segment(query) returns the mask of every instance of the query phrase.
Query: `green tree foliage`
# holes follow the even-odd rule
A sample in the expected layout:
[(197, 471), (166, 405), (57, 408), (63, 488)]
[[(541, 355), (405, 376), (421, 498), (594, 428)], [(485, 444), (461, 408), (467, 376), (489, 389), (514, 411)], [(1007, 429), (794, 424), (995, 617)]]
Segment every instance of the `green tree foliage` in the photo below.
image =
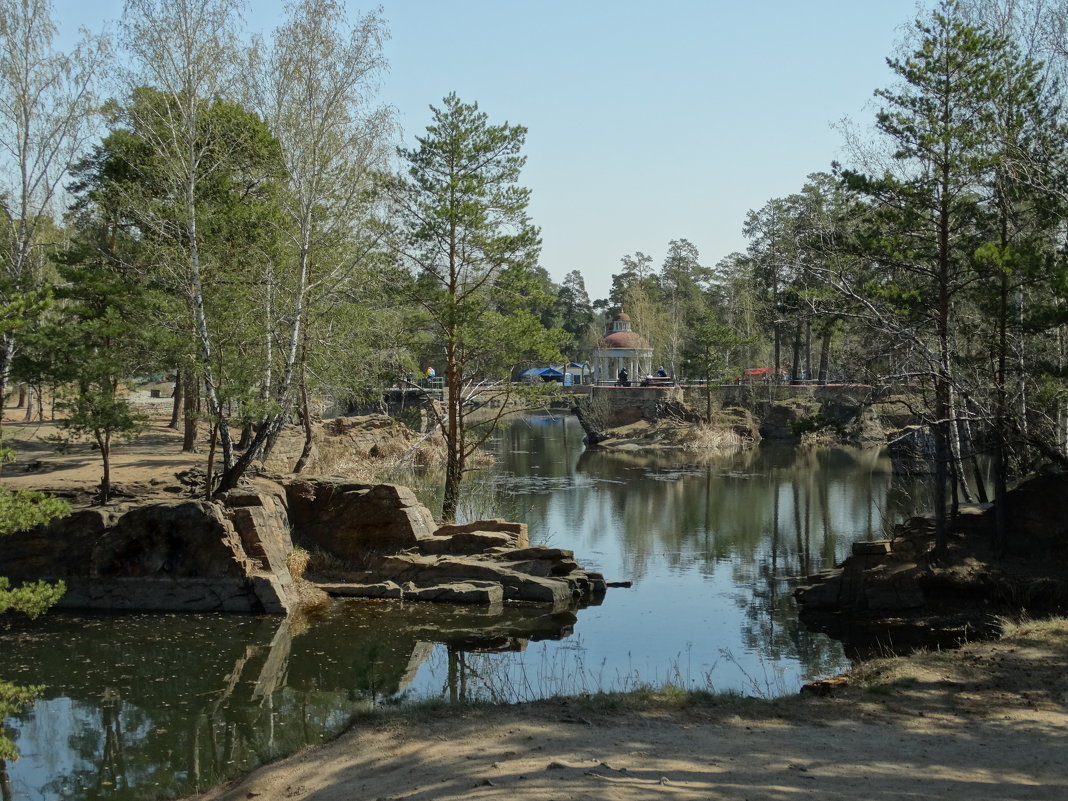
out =
[(220, 360), (238, 349), (223, 347), (220, 339), (258, 322), (242, 315), (250, 306), (233, 302), (245, 286), (259, 285), (240, 269), (262, 254), (257, 241), (247, 242), (220, 233), (271, 233), (271, 225), (252, 225), (244, 212), (256, 208), (241, 191), (261, 196), (272, 192), (279, 160), (276, 144), (264, 125), (232, 100), (237, 94), (238, 63), (242, 60), (236, 32), (239, 7), (237, 0), (190, 0), (178, 4), (157, 0), (128, 0), (123, 19), (123, 43), (129, 52), (134, 84), (126, 111), (128, 129), (145, 143), (151, 167), (139, 211), (138, 230), (153, 235), (156, 267), (173, 278), (173, 289), (187, 303), (188, 327), (207, 405), (222, 448), (225, 486), (236, 480), (234, 453), (225, 387), (227, 371), (241, 375), (250, 361), (242, 358), (220, 365)]
[[(102, 40), (88, 36), (69, 52), (58, 51), (53, 44), (57, 30), (50, 0), (24, 0), (0, 4), (0, 127), (0, 307), (11, 307), (19, 296), (40, 292), (46, 285), (41, 248), (53, 223), (54, 204), (68, 169), (87, 140), (97, 111), (93, 88), (98, 73), (107, 60), (107, 47)], [(5, 397), (13, 358), (17, 349), (19, 331), (9, 326), (0, 335), (0, 399)]]
[(397, 210), (396, 244), (401, 260), (412, 271), (411, 298), (424, 312), (444, 356), (448, 403), (442, 428), (448, 452), (442, 518), (451, 521), (455, 515), (466, 461), (493, 428), (487, 425), (478, 436), (469, 436), (468, 416), (488, 390), (498, 396), (511, 392), (510, 375), (514, 367), (532, 358), (553, 358), (563, 338), (546, 330), (523, 296), (533, 280), (540, 243), (538, 232), (526, 214), (530, 191), (516, 184), (525, 159), (520, 153), (526, 132), (521, 126), (491, 125), (486, 114), (450, 93), (439, 108), (432, 107), (433, 121), (414, 149), (399, 151), (408, 166), (407, 175), (394, 183)]
[[(11, 490), (0, 484), (0, 537), (28, 529), (66, 515), (70, 511), (67, 503), (45, 493), (29, 490)], [(27, 582), (13, 588), (6, 577), (0, 576), (0, 616), (12, 610), (35, 618), (56, 603), (65, 591), (63, 581), (53, 585), (45, 582)], [(13, 744), (5, 735), (2, 728), (3, 719), (20, 711), (42, 692), (42, 687), (22, 687), (0, 680), (0, 775), (4, 771), (5, 761), (17, 759), (18, 755)], [(0, 440), (0, 466), (14, 460), (14, 452)], [(9, 320), (15, 319), (15, 311), (0, 305), (1, 316)]]
[[(41, 686), (22, 687), (0, 680), (0, 721), (16, 714), (31, 704), (33, 700), (45, 689)], [(0, 730), (0, 773), (5, 770), (5, 761), (14, 761), (18, 758), (18, 754), (13, 743)]]
[[(1003, 361), (1006, 344), (1007, 299), (1011, 262), (1000, 259), (1023, 244), (1005, 239), (1006, 227), (1025, 221), (1023, 227), (1050, 245), (1049, 226), (1034, 215), (1051, 197), (1037, 198), (1033, 188), (1047, 181), (1036, 177), (1054, 166), (1047, 152), (1058, 137), (1050, 137), (1052, 116), (1044, 109), (1036, 70), (1020, 59), (1006, 39), (963, 22), (956, 4), (948, 1), (916, 24), (914, 44), (907, 56), (888, 62), (902, 83), (877, 93), (885, 104), (876, 125), (893, 147), (893, 161), (881, 176), (844, 171), (845, 182), (869, 205), (868, 224), (857, 231), (862, 268), (844, 288), (873, 331), (894, 342), (902, 372), (913, 372), (930, 391), (931, 423), (935, 440), (936, 525), (939, 548), (945, 545), (945, 515), (951, 486), (966, 490), (961, 469), (959, 421), (965, 404), (973, 402), (990, 382), (989, 373), (981, 379), (968, 365)], [(1026, 143), (1042, 142), (1048, 157), (1027, 162), (1032, 173), (1010, 169), (1014, 153)], [(991, 290), (997, 310), (992, 332), (974, 311)], [(1005, 386), (1004, 366), (995, 375), (996, 385)]]
[(659, 278), (660, 294), (662, 298), (663, 333), (662, 354), (671, 375), (678, 375), (690, 333), (690, 326), (704, 310), (705, 302), (703, 287), (710, 275), (710, 271), (700, 265), (698, 249), (685, 238), (670, 241)]
[(692, 367), (705, 383), (705, 421), (713, 424), (712, 385), (721, 379), (728, 363), (728, 355), (731, 348), (743, 343), (732, 328), (722, 323), (714, 310), (709, 309), (691, 319), (691, 334), (688, 344), (688, 357)]
[[(260, 117), (237, 104), (217, 99), (198, 106), (197, 141), (202, 153), (191, 181), (191, 200), (174, 178), (173, 154), (160, 147), (167, 137), (167, 120), (178, 113), (172, 98), (149, 87), (138, 87), (125, 107), (115, 107), (111, 133), (77, 169), (75, 223), (80, 250), (70, 258), (82, 264), (82, 274), (72, 277), (75, 286), (126, 304), (116, 323), (127, 321), (141, 326), (142, 340), (136, 343), (126, 337), (126, 376), (135, 375), (136, 365), (146, 366), (144, 348), (151, 333), (154, 369), (197, 363), (215, 401), (213, 420), (219, 427), (227, 473), (239, 472), (230, 448), (228, 417), (232, 408), (242, 421), (272, 418), (279, 408), (262, 395), (264, 363), (271, 364), (275, 316), (263, 312), (273, 288), (261, 278), (279, 258), (279, 197), (283, 172), (278, 144)], [(191, 280), (188, 229), (196, 228), (196, 281)], [(106, 281), (117, 282), (117, 292), (105, 292)], [(99, 313), (105, 304), (98, 296), (95, 308)], [(132, 286), (123, 300), (123, 285)]]
[(787, 318), (792, 317), (794, 293), (789, 289), (797, 271), (796, 235), (787, 200), (777, 198), (769, 201), (760, 210), (751, 210), (747, 215), (742, 231), (750, 242), (747, 255), (753, 286), (759, 297), (762, 324), (771, 332), (772, 353), (770, 362), (777, 374), (782, 367), (784, 342)]
[(578, 270), (572, 270), (566, 276), (556, 295), (555, 308), (560, 328), (568, 333), (570, 338), (565, 348), (565, 353), (571, 361), (579, 360), (584, 361), (589, 349), (590, 344), (587, 340), (587, 334), (595, 316), (590, 299), (585, 287), (584, 279)]

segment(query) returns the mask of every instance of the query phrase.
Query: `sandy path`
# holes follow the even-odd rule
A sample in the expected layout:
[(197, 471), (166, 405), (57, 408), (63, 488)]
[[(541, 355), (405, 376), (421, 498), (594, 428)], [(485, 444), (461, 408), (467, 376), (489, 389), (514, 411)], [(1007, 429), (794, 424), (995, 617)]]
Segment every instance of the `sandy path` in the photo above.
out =
[(607, 712), (579, 699), (499, 708), (443, 709), (417, 716), (364, 721), (334, 742), (257, 771), (238, 784), (205, 794), (201, 801), (300, 799), (331, 801), (512, 798), (536, 801), (575, 799), (789, 799), (807, 797), (846, 801), (900, 799), (1068, 799), (1068, 625), (1062, 625), (1052, 645), (1028, 635), (1021, 641), (969, 645), (964, 651), (889, 662), (877, 692), (850, 687), (839, 697), (680, 708), (669, 702)]

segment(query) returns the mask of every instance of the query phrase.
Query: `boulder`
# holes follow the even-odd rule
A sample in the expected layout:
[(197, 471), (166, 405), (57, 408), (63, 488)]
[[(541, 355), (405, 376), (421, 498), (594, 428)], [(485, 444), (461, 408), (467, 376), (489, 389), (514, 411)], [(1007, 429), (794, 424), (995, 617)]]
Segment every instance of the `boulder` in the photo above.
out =
[(42, 579), (51, 580), (67, 579), (84, 574), (98, 540), (121, 516), (115, 509), (90, 508), (77, 511), (67, 517), (54, 520), (49, 524), (5, 537), (0, 552), (0, 574), (16, 582)]
[(401, 586), (392, 581), (383, 581), (370, 583), (346, 582), (320, 583), (316, 586), (331, 596), (338, 597), (356, 597), (382, 599), (400, 599), (404, 597), (404, 591)]
[(419, 542), (418, 546), (421, 553), (434, 555), (449, 554), (463, 555), (468, 554), (485, 553), (498, 548), (507, 551), (514, 546), (514, 537), (509, 534), (500, 532), (467, 531), (445, 536), (436, 536)]
[(285, 483), (294, 542), (307, 548), (320, 548), (354, 564), (362, 564), (375, 554), (396, 552), (418, 547), (420, 540), (431, 538), (436, 527), (431, 512), (418, 502), (411, 488), (386, 484), (373, 485), (355, 482), (339, 477), (290, 478)]
[(7, 537), (0, 570), (15, 581), (64, 579), (68, 588), (58, 605), (68, 608), (96, 608), (162, 611), (213, 611), (285, 614), (292, 605), (292, 580), (285, 568), (284, 554), (291, 548), (285, 514), (277, 495), (249, 493), (233, 496), (238, 509), (198, 500), (164, 502), (129, 508), (84, 509), (50, 524)]
[(413, 600), (484, 605), (501, 605), (504, 599), (504, 591), (502, 586), (494, 582), (478, 581), (465, 581), (419, 587), (411, 582), (404, 586), (404, 598)]
[[(1068, 474), (1051, 472), (1030, 477), (1006, 494), (1006, 516), (1011, 533), (1008, 539), (1008, 549), (1013, 553), (1041, 553), (1068, 554)], [(988, 529), (993, 532), (995, 523), (995, 511), (991, 508), (984, 515)]]
[(227, 508), (227, 516), (240, 537), (246, 554), (256, 560), (258, 569), (272, 574), (277, 582), (286, 588), (293, 582), (288, 567), (288, 556), (293, 547), (284, 492), (278, 485), (271, 482), (262, 482), (253, 490), (235, 490), (225, 494), (220, 500)]
[(90, 577), (143, 577), (160, 576), (210, 578), (230, 577), (243, 578), (251, 575), (259, 566), (245, 551), (239, 536), (220, 505), (197, 500), (151, 504), (135, 508), (125, 514), (99, 538), (93, 550), (89, 571)]
[(263, 614), (286, 614), (289, 610), (289, 603), (283, 591), (271, 577), (258, 576), (249, 578), (229, 577), (200, 578), (116, 577), (105, 580), (79, 578), (67, 580), (67, 590), (58, 605), (65, 608), (82, 609), (89, 608), (131, 611), (202, 612), (206, 611)]

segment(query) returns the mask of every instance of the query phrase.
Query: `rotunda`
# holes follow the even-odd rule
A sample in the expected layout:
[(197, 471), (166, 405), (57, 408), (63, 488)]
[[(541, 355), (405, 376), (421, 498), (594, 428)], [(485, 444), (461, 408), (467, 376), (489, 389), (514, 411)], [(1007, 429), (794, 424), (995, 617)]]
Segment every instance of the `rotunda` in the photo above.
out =
[(612, 320), (610, 332), (601, 340), (591, 356), (595, 381), (600, 383), (615, 382), (621, 369), (625, 368), (628, 372), (630, 380), (636, 382), (643, 376), (651, 374), (652, 368), (653, 350), (645, 339), (632, 329), (632, 321), (628, 315), (621, 312)]

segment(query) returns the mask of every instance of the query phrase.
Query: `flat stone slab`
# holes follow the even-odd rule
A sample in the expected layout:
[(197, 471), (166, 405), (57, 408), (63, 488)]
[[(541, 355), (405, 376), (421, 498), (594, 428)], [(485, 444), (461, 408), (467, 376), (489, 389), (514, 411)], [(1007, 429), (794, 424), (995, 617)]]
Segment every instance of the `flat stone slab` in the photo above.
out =
[(459, 582), (448, 584), (426, 586), (404, 585), (404, 598), (414, 600), (453, 603), (487, 605), (502, 604), (504, 599), (504, 591), (501, 585), (490, 582)]
[(565, 579), (539, 577), (515, 571), (502, 564), (479, 560), (473, 557), (461, 557), (449, 556), (437, 557), (410, 555), (381, 557), (373, 568), (379, 574), (397, 581), (409, 581), (424, 586), (445, 583), (449, 584), (476, 581), (499, 584), (503, 588), (504, 598), (508, 600), (547, 603), (557, 606), (566, 606), (573, 601), (573, 589)]
[(367, 584), (351, 583), (317, 583), (317, 587), (324, 592), (333, 597), (353, 597), (401, 600), (404, 596), (404, 592), (401, 586), (391, 581)]
[(421, 585), (410, 581), (402, 585), (392, 581), (373, 583), (356, 583), (342, 582), (320, 583), (315, 586), (332, 597), (345, 597), (440, 602), (479, 605), (500, 605), (504, 599), (504, 591), (502, 586), (493, 582), (471, 581), (464, 581), (427, 585)]
[(462, 555), (483, 553), (494, 548), (501, 548), (510, 549), (514, 546), (515, 536), (504, 532), (472, 531), (461, 531), (447, 536), (439, 534), (427, 539), (420, 540), (418, 544), (421, 552), (428, 554), (441, 555), (445, 554)]

